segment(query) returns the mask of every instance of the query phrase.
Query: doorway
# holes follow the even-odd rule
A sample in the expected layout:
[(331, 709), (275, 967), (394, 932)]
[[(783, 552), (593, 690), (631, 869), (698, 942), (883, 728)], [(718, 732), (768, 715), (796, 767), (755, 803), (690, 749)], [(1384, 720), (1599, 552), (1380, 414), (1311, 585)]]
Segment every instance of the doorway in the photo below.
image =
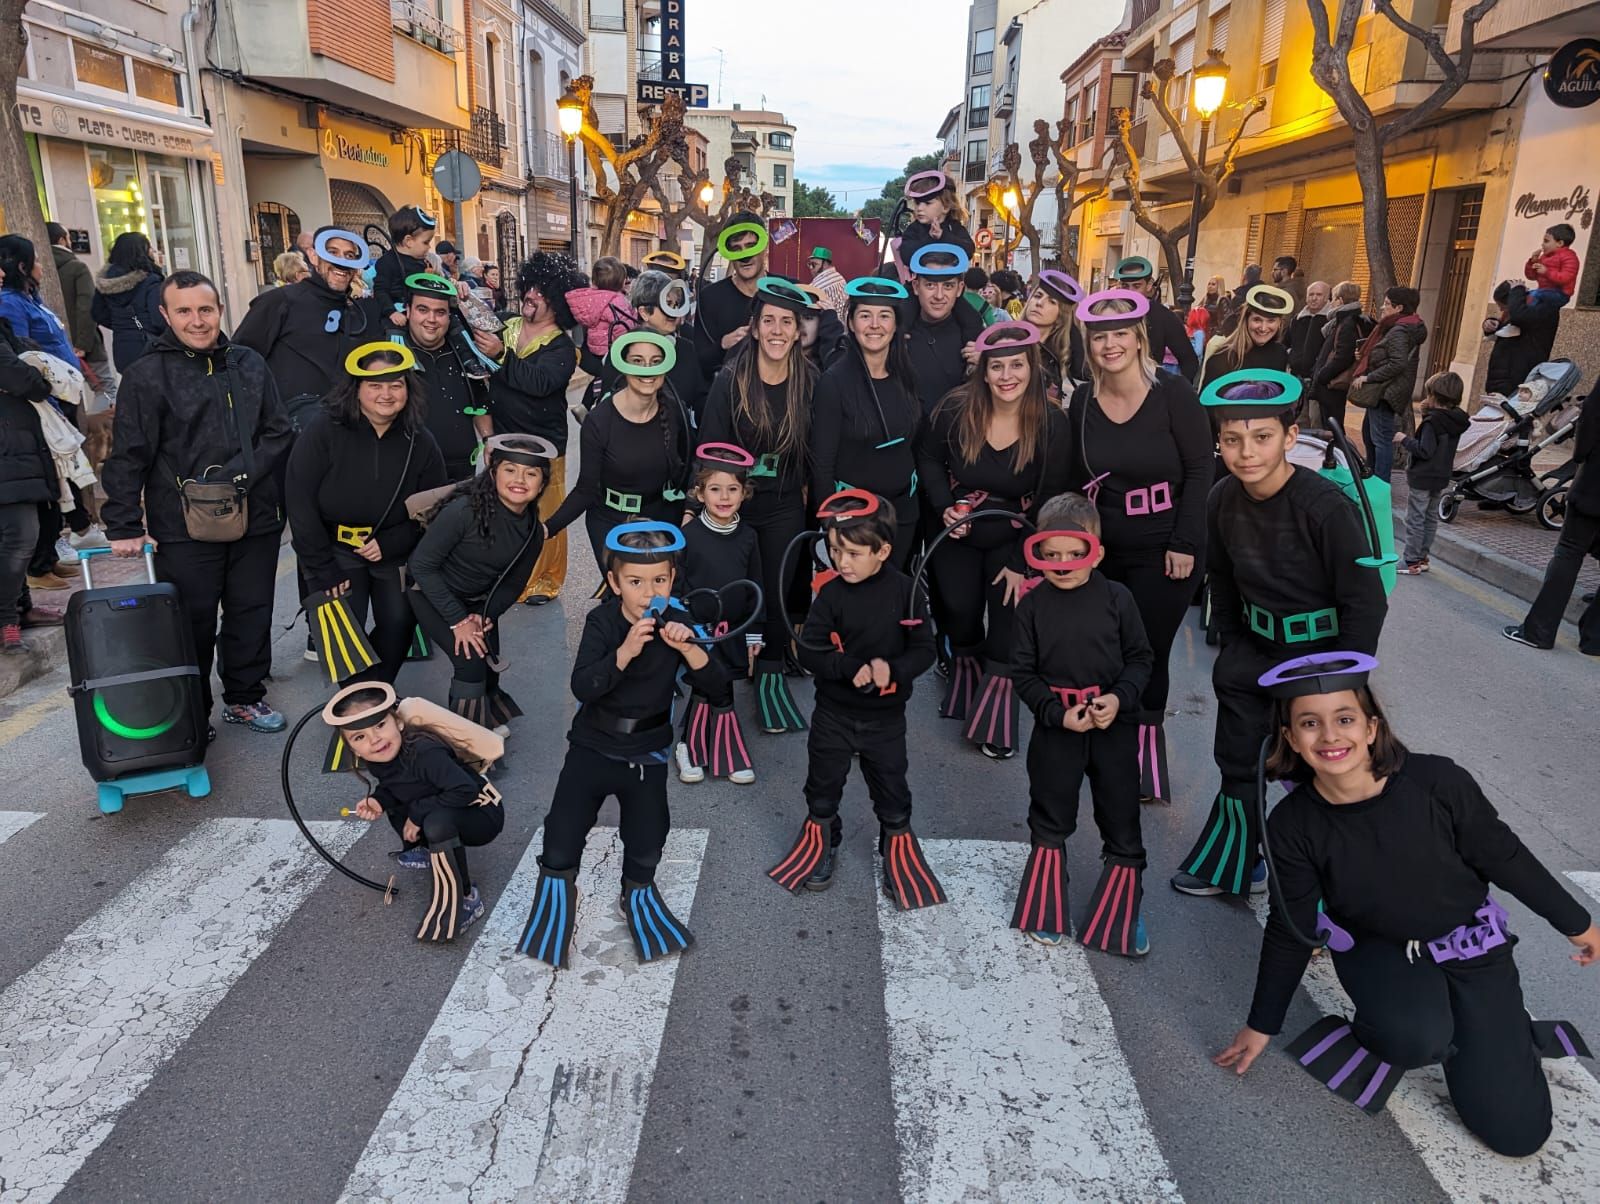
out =
[(1455, 350), (1466, 302), (1473, 257), (1485, 191), (1482, 185), (1460, 190), (1455, 197), (1456, 204), (1432, 339), (1428, 370), (1429, 375), (1448, 369)]

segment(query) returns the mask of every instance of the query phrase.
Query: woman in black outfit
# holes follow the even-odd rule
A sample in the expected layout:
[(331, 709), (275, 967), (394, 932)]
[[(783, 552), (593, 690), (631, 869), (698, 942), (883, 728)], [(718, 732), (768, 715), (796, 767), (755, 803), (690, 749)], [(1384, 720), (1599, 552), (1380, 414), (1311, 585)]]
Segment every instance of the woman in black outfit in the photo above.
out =
[(1058, 404), (1064, 404), (1077, 383), (1087, 379), (1083, 336), (1075, 317), (1077, 304), (1083, 299), (1084, 291), (1073, 278), (1058, 270), (1046, 268), (1040, 272), (1023, 306), (1022, 319), (1036, 326), (1041, 332), (1040, 353), (1048, 397)]
[(499, 728), (522, 712), (499, 686), (499, 671), (490, 664), (499, 661), (499, 617), (514, 603), (543, 545), (536, 503), (547, 483), (554, 446), (536, 435), (496, 435), (485, 444), (486, 464), (470, 482), (462, 483), (432, 519), (409, 561), (409, 573), (416, 587), (409, 596), (418, 621), (431, 641), (448, 652), (454, 671), (447, 698), (451, 709), (482, 726)]
[(315, 593), (342, 588), (345, 601), (357, 623), (364, 623), (370, 606), (373, 623), (370, 637), (380, 662), (359, 678), (394, 682), (412, 638), (414, 618), (400, 572), (422, 533), (404, 506), (407, 496), (444, 485), (448, 480), (441, 451), (424, 424), (424, 390), (409, 348), (384, 342), (363, 345), (346, 358), (346, 375), (331, 392), (323, 409), (299, 436), (288, 461), (286, 494), (293, 544), (308, 592)]
[(806, 525), (807, 454), (815, 375), (800, 346), (800, 317), (809, 307), (812, 298), (789, 282), (766, 277), (758, 285), (749, 324), (749, 336), (738, 343), (711, 387), (700, 433), (701, 442), (732, 444), (749, 452), (757, 461), (749, 476), (755, 491), (741, 510), (741, 520), (749, 522), (759, 535), (767, 614), (754, 677), (762, 729), (770, 734), (805, 729), (805, 722), (789, 693), (784, 676), (784, 659), (792, 633), (785, 603), (789, 583), (781, 579), (784, 551)]
[(1249, 369), (1260, 369), (1287, 372), (1289, 364), (1286, 332), (1296, 308), (1293, 296), (1284, 290), (1268, 285), (1256, 285), (1249, 290), (1237, 325), (1224, 342), (1209, 353), (1202, 367), (1199, 385), (1201, 391), (1214, 380), (1233, 372)]
[(1310, 383), (1311, 395), (1320, 407), (1323, 426), (1337, 424), (1342, 431), (1354, 365), (1369, 328), (1361, 309), (1361, 289), (1355, 282), (1345, 281), (1336, 285), (1333, 295), (1334, 303), (1323, 330), (1323, 342), (1315, 362)]
[(619, 375), (620, 386), (599, 401), (580, 427), (580, 468), (578, 478), (559, 508), (544, 523), (545, 538), (553, 537), (580, 515), (584, 515), (591, 547), (604, 576), (606, 535), (618, 524), (643, 519), (677, 524), (684, 515), (685, 480), (691, 455), (687, 416), (676, 402), (664, 396), (663, 386), (676, 361), (676, 346), (664, 336), (646, 331), (630, 331), (612, 343), (607, 365)]
[[(1066, 414), (1047, 400), (1037, 347), (1038, 329), (1024, 322), (1002, 322), (988, 328), (977, 341), (979, 364), (971, 379), (939, 402), (919, 442), (919, 480), (940, 529), (992, 510), (1032, 513), (1067, 486), (1071, 433)], [(1010, 759), (1018, 742), (1017, 703), (1010, 676), (1014, 613), (1024, 569), (1022, 546), (1026, 531), (1008, 519), (974, 521), (942, 542), (929, 561), (940, 629), (950, 637), (953, 659), (942, 716), (967, 720), (965, 735), (992, 759)]]
[(1134, 598), (1156, 659), (1138, 716), (1143, 798), (1171, 799), (1162, 723), (1168, 698), (1170, 651), (1203, 571), (1207, 496), (1213, 479), (1213, 441), (1210, 423), (1191, 384), (1180, 376), (1159, 371), (1152, 358), (1144, 326), (1130, 301), (1086, 299), (1078, 312), (1087, 332), (1089, 382), (1076, 388), (1068, 406), (1074, 438), (1070, 485), (1093, 500), (1100, 515), (1105, 558), (1099, 567), (1106, 576), (1127, 586)]
[(871, 276), (848, 282), (846, 353), (818, 379), (811, 425), (811, 490), (814, 505), (838, 490), (852, 488), (868, 490), (892, 502), (896, 511), (893, 563), (904, 569), (912, 551), (918, 519), (916, 445), (923, 418), (904, 340), (899, 337), (896, 303), (908, 300), (909, 292), (897, 282)]
[[(684, 310), (675, 316), (667, 307), (677, 310), (690, 304), (693, 296), (686, 283), (664, 271), (646, 269), (631, 283), (628, 302), (640, 316), (638, 330), (655, 333), (675, 344), (676, 358), (667, 376), (663, 396), (676, 402), (689, 416), (692, 428), (698, 426), (709, 384), (701, 370), (692, 335), (682, 327)], [(607, 359), (598, 373), (598, 397), (617, 389), (623, 376)]]

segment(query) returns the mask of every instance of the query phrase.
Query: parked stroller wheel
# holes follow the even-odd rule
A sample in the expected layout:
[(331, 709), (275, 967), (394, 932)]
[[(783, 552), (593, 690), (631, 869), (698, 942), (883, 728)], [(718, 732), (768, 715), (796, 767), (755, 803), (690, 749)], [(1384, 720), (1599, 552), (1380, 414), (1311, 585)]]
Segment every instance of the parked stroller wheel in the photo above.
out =
[(1537, 520), (1541, 526), (1552, 531), (1562, 530), (1567, 504), (1568, 486), (1564, 484), (1545, 491), (1540, 497), (1535, 512)]
[(1506, 508), (1511, 514), (1524, 515), (1534, 512), (1538, 507), (1540, 502), (1540, 495), (1536, 493), (1525, 493), (1520, 489), (1516, 496), (1506, 502)]
[(1441, 493), (1437, 504), (1438, 518), (1446, 524), (1453, 522), (1459, 511), (1460, 499), (1458, 495), (1448, 490)]

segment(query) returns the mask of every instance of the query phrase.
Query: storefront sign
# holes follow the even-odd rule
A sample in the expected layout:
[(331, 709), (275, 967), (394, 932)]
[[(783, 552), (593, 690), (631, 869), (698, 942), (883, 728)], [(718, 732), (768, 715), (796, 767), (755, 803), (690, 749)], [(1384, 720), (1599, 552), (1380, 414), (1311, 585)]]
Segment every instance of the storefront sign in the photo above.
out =
[(569, 232), (570, 226), (568, 215), (563, 212), (546, 209), (543, 214), (544, 222), (547, 228), (551, 231), (565, 235)]
[(1560, 106), (1540, 89), (1528, 90), (1502, 226), (1503, 232), (1493, 280), (1524, 280), (1525, 259), (1539, 252), (1545, 230), (1559, 223), (1571, 224), (1579, 235), (1574, 248), (1584, 260), (1595, 222), (1595, 198), (1600, 195), (1600, 160), (1593, 153), (1596, 110), (1577, 110)]
[(1582, 185), (1576, 185), (1568, 195), (1548, 198), (1541, 198), (1530, 192), (1517, 197), (1513, 211), (1515, 216), (1521, 218), (1552, 218), (1556, 220), (1569, 222), (1578, 221), (1585, 230), (1592, 223), (1593, 209), (1590, 191)]
[(660, 104), (670, 92), (682, 94), (687, 107), (708, 107), (709, 91), (707, 86), (687, 83), (684, 75), (686, 60), (684, 31), (685, 27), (684, 14), (686, 0), (663, 0), (661, 15), (661, 74), (659, 79), (641, 79), (637, 81), (636, 99), (639, 103)]
[(1566, 108), (1583, 108), (1600, 100), (1600, 41), (1592, 38), (1580, 38), (1567, 43), (1556, 50), (1546, 68), (1543, 78), (1545, 92), (1554, 103)]
[(152, 117), (140, 118), (108, 109), (102, 112), (87, 103), (62, 101), (36, 90), (19, 86), (15, 112), (22, 128), (37, 135), (128, 147), (151, 152), (189, 157), (208, 157), (213, 151), (210, 131)]
[(348, 161), (379, 168), (387, 168), (389, 164), (389, 155), (369, 145), (364, 145), (352, 139), (343, 136), (330, 129), (324, 129), (322, 143), (323, 153), (328, 157)]

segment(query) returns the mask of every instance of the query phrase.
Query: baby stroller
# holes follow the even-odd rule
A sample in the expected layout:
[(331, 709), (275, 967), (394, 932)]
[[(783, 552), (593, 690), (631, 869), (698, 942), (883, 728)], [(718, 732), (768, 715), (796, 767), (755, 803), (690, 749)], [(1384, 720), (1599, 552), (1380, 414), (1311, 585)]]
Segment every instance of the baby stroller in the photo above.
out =
[(1574, 474), (1570, 462), (1552, 471), (1537, 474), (1532, 463), (1544, 449), (1572, 438), (1583, 401), (1574, 393), (1580, 377), (1578, 366), (1563, 358), (1537, 365), (1512, 399), (1490, 394), (1459, 441), (1451, 482), (1440, 494), (1437, 511), (1442, 522), (1452, 522), (1464, 499), (1474, 499), (1486, 508), (1504, 508), (1515, 514), (1537, 513), (1542, 525), (1558, 530), (1564, 510), (1565, 488)]

